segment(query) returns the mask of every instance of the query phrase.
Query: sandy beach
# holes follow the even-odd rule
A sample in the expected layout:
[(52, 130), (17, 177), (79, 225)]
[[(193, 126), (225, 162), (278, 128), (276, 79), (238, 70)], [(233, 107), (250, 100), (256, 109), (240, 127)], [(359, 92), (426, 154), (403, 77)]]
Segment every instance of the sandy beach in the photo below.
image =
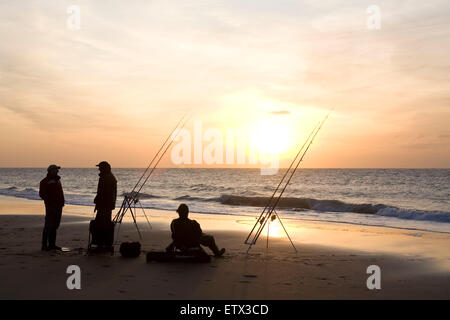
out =
[[(144, 252), (138, 259), (123, 259), (118, 252), (113, 257), (107, 254), (86, 256), (90, 207), (66, 206), (58, 235), (57, 244), (73, 249), (65, 253), (40, 251), (40, 241), (43, 218), (43, 205), (38, 201), (2, 197), (0, 203), (0, 299), (7, 299), (450, 299), (450, 255), (448, 234), (377, 227), (363, 227), (354, 225), (308, 221), (284, 221), (299, 252), (295, 253), (283, 233), (271, 235), (268, 250), (264, 235), (247, 255), (247, 246), (242, 243), (255, 220), (247, 216), (235, 216), (191, 214), (202, 226), (203, 230), (214, 235), (219, 245), (227, 248), (224, 258), (214, 258), (210, 264), (164, 263), (146, 263)], [(170, 240), (169, 223), (177, 215), (173, 212), (153, 210), (149, 212), (152, 229), (140, 218), (139, 223), (143, 236), (143, 251), (163, 250)], [(66, 270), (69, 265), (78, 265), (81, 269), (81, 290), (68, 290), (66, 286), (67, 277)], [(381, 270), (381, 290), (369, 290), (366, 285), (367, 275), (366, 270), (369, 265), (378, 265)], [(122, 225), (120, 241), (139, 241), (135, 226), (128, 222)]]

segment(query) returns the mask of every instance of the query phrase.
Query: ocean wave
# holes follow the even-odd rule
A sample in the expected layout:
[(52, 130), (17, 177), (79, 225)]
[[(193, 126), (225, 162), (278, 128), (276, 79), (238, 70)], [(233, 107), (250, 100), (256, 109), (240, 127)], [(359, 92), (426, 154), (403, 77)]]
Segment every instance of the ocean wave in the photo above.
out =
[[(310, 210), (319, 213), (336, 212), (361, 214), (410, 220), (435, 222), (444, 223), (450, 223), (450, 212), (440, 211), (430, 211), (414, 209), (403, 209), (389, 205), (364, 203), (360, 204), (350, 203), (338, 200), (324, 200), (309, 198), (284, 197), (280, 199), (277, 207), (293, 214), (297, 211), (306, 211)], [(145, 202), (144, 206), (150, 206), (156, 209), (165, 209), (174, 207), (181, 201), (202, 207), (201, 202), (212, 212), (217, 212), (222, 211), (226, 208), (214, 205), (214, 203), (225, 206), (242, 206), (262, 208), (266, 206), (270, 198), (261, 196), (243, 196), (224, 194), (217, 197), (200, 197), (189, 195), (185, 195), (174, 198), (168, 198), (151, 194), (141, 193), (139, 197), (143, 200), (148, 200), (155, 199), (149, 203)], [(13, 186), (12, 187), (0, 188), (0, 195), (17, 197), (33, 200), (40, 200), (38, 189), (30, 188), (23, 189)], [(66, 193), (66, 204), (93, 206), (93, 196), (74, 193)], [(122, 199), (118, 199), (118, 205), (119, 207)], [(124, 197), (127, 193), (122, 194)]]
[[(287, 197), (281, 198), (277, 206), (278, 208), (289, 209), (294, 211), (303, 210), (311, 210), (323, 212), (336, 212), (366, 214), (370, 214), (393, 217), (403, 219), (442, 222), (450, 223), (450, 212), (417, 210), (403, 209), (382, 204), (358, 204), (348, 203), (337, 200), (321, 200), (309, 198), (299, 198)], [(223, 195), (216, 200), (225, 205), (265, 207), (268, 203), (270, 197), (252, 197), (229, 195)]]
[(218, 186), (211, 185), (200, 183), (202, 184), (196, 184), (189, 186), (189, 190), (191, 190), (197, 192), (215, 192), (219, 193), (224, 192), (232, 192), (234, 189), (232, 187)]
[(12, 186), (14, 187), (3, 188), (5, 189), (0, 189), (0, 195), (11, 196), (29, 199), (32, 200), (38, 200), (40, 199), (39, 192), (38, 190), (31, 188), (26, 188), (22, 190), (18, 189), (19, 188)]
[(206, 201), (209, 199), (207, 198), (195, 197), (187, 195), (182, 196), (178, 197), (177, 197), (172, 200), (181, 201)]
[(402, 209), (391, 207), (387, 207), (377, 212), (377, 214), (381, 216), (394, 217), (402, 219), (414, 220), (429, 221), (450, 223), (450, 212), (431, 211), (411, 210)]
[[(144, 193), (139, 193), (139, 198), (142, 199), (148, 199), (161, 198), (161, 197), (156, 195)], [(124, 192), (121, 195), (122, 197), (133, 194), (130, 192)]]

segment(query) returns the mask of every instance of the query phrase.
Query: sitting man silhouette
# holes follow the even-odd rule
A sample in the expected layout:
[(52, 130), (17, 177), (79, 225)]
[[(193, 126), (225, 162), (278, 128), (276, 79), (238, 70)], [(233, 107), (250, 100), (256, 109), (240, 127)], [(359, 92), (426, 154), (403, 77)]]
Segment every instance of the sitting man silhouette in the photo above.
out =
[(188, 206), (185, 204), (180, 204), (177, 210), (179, 217), (178, 219), (174, 219), (171, 224), (171, 229), (173, 242), (166, 248), (166, 251), (171, 252), (177, 249), (184, 251), (190, 248), (198, 247), (201, 245), (206, 246), (211, 249), (215, 256), (219, 257), (223, 255), (226, 250), (223, 248), (219, 250), (215, 242), (214, 237), (203, 233), (197, 221), (188, 218), (189, 210)]

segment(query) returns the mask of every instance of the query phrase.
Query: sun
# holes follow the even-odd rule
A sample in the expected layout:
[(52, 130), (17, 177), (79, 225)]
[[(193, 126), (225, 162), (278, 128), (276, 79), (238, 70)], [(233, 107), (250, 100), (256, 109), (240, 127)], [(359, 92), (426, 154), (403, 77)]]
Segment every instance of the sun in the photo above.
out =
[(279, 154), (285, 152), (289, 147), (291, 143), (291, 134), (289, 126), (285, 123), (278, 120), (262, 120), (254, 125), (251, 131), (250, 135), (250, 139), (252, 147), (258, 150), (259, 152), (267, 154)]

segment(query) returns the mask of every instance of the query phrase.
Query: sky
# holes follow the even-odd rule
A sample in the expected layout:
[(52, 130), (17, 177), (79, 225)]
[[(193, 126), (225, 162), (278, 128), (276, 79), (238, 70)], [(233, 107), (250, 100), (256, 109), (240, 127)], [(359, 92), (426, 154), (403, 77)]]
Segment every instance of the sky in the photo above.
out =
[[(303, 1), (233, 0), (219, 1), (75, 0), (67, 1), (1, 0), (0, 6), (0, 167), (45, 167), (52, 162), (65, 167), (91, 167), (103, 159), (109, 161), (113, 167), (145, 167), (178, 121), (187, 112), (192, 115), (185, 129), (194, 136), (195, 127), (200, 124), (204, 132), (216, 133), (215, 138), (234, 132), (258, 149), (278, 149), (281, 167), (287, 165), (312, 128), (330, 109), (335, 108), (305, 158), (304, 167), (325, 168), (450, 168), (450, 4), (447, 0), (421, 1)], [(367, 22), (373, 17), (372, 4), (379, 9), (379, 29), (369, 28)], [(73, 28), (73, 12), (67, 9), (74, 5), (80, 9), (80, 29)], [(181, 166), (174, 163), (169, 152), (160, 165), (164, 167)], [(221, 167), (226, 165), (201, 163), (200, 167)], [(227, 165), (231, 167), (255, 166), (246, 163)], [(212, 140), (204, 139), (203, 148)]]

